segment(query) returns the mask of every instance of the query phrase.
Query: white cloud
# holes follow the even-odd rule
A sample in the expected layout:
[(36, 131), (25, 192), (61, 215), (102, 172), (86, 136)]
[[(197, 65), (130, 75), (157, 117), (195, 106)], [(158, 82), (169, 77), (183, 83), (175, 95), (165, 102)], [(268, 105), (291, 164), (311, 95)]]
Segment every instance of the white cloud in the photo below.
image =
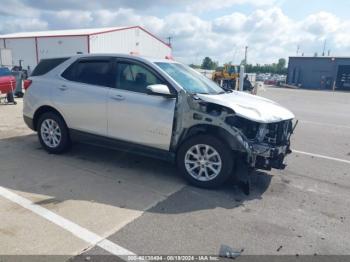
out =
[(214, 10), (222, 9), (236, 5), (250, 4), (256, 7), (269, 6), (271, 6), (277, 2), (277, 0), (227, 0), (223, 1), (205, 0), (197, 1), (199, 0), (186, 0), (188, 1), (184, 1), (187, 3), (186, 10), (192, 12), (198, 12)]
[(105, 9), (99, 10), (93, 13), (92, 16), (94, 20), (93, 23), (102, 26), (123, 26), (138, 25), (142, 25), (147, 27), (151, 29), (151, 31), (156, 33), (160, 32), (163, 26), (163, 20), (157, 17), (153, 16), (143, 16), (139, 15), (132, 9), (127, 9), (121, 8), (114, 11), (107, 10)]
[(74, 10), (62, 10), (60, 11), (48, 11), (42, 12), (38, 19), (45, 21), (49, 25), (49, 29), (55, 30), (58, 29), (66, 29), (95, 27), (97, 26), (93, 26), (94, 19), (92, 16), (92, 12), (86, 11), (80, 11), (78, 12)]
[[(294, 55), (298, 44), (305, 55), (311, 55), (315, 52), (321, 53), (324, 39), (327, 39), (327, 46), (332, 50), (332, 54), (349, 55), (350, 49), (350, 36), (346, 33), (350, 25), (350, 19), (341, 19), (331, 13), (324, 12), (314, 13), (300, 20), (294, 20), (287, 16), (276, 4), (281, 1), (273, 0), (227, 0), (219, 5), (216, 1), (208, 0), (197, 1), (193, 0), (184, 0), (170, 1), (156, 0), (151, 2), (130, 0), (115, 0), (111, 5), (109, 0), (93, 1), (76, 0), (72, 6), (62, 5), (68, 0), (55, 1), (55, 5), (50, 5), (51, 1), (43, 0), (33, 1), (40, 4), (44, 7), (49, 6), (51, 10), (43, 10), (30, 8), (22, 4), (23, 10), (27, 10), (31, 17), (17, 18), (14, 12), (4, 13), (0, 6), (0, 32), (9, 32), (48, 29), (81, 28), (93, 27), (141, 25), (164, 40), (168, 36), (173, 36), (173, 48), (175, 57), (186, 63), (199, 62), (205, 56), (210, 56), (215, 60), (222, 62), (232, 61), (237, 64), (244, 58), (244, 46), (249, 45), (248, 62), (257, 63), (267, 63), (276, 62), (279, 58)], [(234, 12), (209, 20), (202, 14), (198, 16), (199, 12), (215, 9), (220, 9), (243, 3), (249, 3), (255, 10), (249, 13)], [(164, 17), (142, 13), (143, 9), (153, 8), (158, 5), (171, 8), (176, 5), (184, 7), (181, 11), (174, 11)], [(17, 0), (13, 3), (21, 3)]]
[(48, 23), (45, 21), (41, 20), (37, 18), (12, 18), (8, 20), (6, 20), (0, 24), (0, 32), (7, 33), (17, 32), (28, 31), (35, 31), (46, 30), (48, 27)]
[(347, 55), (349, 55), (350, 51), (350, 34), (347, 33), (350, 27), (350, 20), (346, 20), (348, 21), (341, 21), (338, 29), (334, 31), (333, 32), (332, 36), (331, 36), (336, 47), (347, 51)]
[(189, 13), (176, 13), (168, 16), (164, 19), (164, 23), (163, 32), (178, 38), (182, 39), (195, 37), (199, 35), (206, 35), (211, 32), (211, 23), (203, 20), (196, 16)]
[(85, 25), (90, 25), (93, 21), (93, 19), (91, 15), (91, 12), (87, 11), (82, 11), (78, 12), (71, 10), (61, 10), (63, 11), (54, 12), (50, 12), (49, 15), (52, 20), (50, 21), (52, 22), (59, 25), (66, 28), (71, 27), (81, 27)]
[(236, 33), (241, 32), (248, 19), (247, 16), (241, 13), (236, 12), (230, 15), (226, 15), (218, 18), (213, 21), (213, 30), (219, 33)]
[(309, 16), (303, 21), (305, 30), (310, 33), (321, 36), (327, 34), (332, 33), (338, 30), (340, 26), (340, 20), (334, 15), (330, 13), (324, 12), (318, 12), (320, 13), (313, 14)]
[[(22, 0), (28, 6), (32, 6), (38, 9), (49, 10), (64, 10), (68, 8), (75, 10), (93, 10), (106, 9), (113, 10), (121, 8), (127, 9), (131, 9), (140, 11), (154, 9), (172, 9), (183, 10), (192, 12), (209, 11), (215, 9), (215, 10), (222, 9), (236, 5), (241, 5), (248, 4), (257, 7), (270, 6), (279, 2), (278, 0), (227, 0), (219, 2), (214, 0), (154, 0), (150, 1), (130, 0), (74, 0), (76, 1), (66, 0), (53, 1), (47, 0)], [(19, 2), (20, 0), (15, 0)]]
[(4, 2), (0, 4), (0, 16), (8, 16), (27, 17), (33, 17), (38, 15), (39, 13), (40, 12), (36, 9), (30, 6), (23, 3), (22, 1), (18, 0), (13, 0), (11, 1), (6, 1), (6, 5)]

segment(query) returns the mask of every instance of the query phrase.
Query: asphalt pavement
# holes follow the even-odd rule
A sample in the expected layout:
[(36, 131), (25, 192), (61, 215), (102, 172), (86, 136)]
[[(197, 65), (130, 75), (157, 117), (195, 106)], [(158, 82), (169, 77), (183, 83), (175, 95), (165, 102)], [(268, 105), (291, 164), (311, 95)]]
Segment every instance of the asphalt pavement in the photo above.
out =
[(111, 150), (82, 145), (75, 145), (70, 153), (58, 156), (47, 154), (39, 145), (36, 135), (25, 126), (22, 120), (22, 100), (15, 106), (0, 105), (0, 236), (0, 255), (62, 255), (59, 260), (84, 260), (89, 256), (122, 252), (140, 255), (218, 255), (221, 249), (227, 247), (237, 250), (243, 255), (350, 255), (350, 224), (350, 93), (267, 88), (259, 91), (259, 95), (275, 100), (294, 112), (299, 122), (292, 140), (292, 148), (296, 151), (287, 158), (287, 168), (281, 171), (257, 172), (252, 176), (252, 193), (247, 197), (237, 186), (230, 184), (219, 190), (203, 190), (188, 185), (177, 174), (176, 168), (167, 163), (152, 159)]

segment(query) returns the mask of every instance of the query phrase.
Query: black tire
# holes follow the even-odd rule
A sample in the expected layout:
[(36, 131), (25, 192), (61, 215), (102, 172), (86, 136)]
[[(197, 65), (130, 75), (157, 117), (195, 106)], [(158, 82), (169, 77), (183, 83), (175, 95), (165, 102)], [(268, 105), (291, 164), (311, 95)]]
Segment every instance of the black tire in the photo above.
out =
[[(61, 116), (54, 112), (47, 112), (42, 114), (39, 118), (37, 126), (37, 131), (39, 140), (43, 148), (48, 152), (54, 154), (60, 154), (65, 152), (70, 148), (71, 144), (69, 133), (67, 126), (64, 120)], [(43, 137), (42, 136), (41, 128), (45, 120), (54, 120), (57, 124), (60, 130), (61, 136), (61, 137), (57, 146), (53, 147), (48, 146), (44, 141)]]
[(15, 95), (15, 97), (20, 98), (21, 98), (25, 95), (24, 94), (23, 92), (16, 92)]
[[(177, 165), (186, 180), (193, 185), (198, 187), (205, 188), (217, 188), (223, 184), (231, 177), (234, 166), (234, 158), (233, 153), (229, 146), (222, 141), (210, 135), (199, 135), (190, 138), (183, 143), (180, 147), (177, 153)], [(211, 147), (216, 150), (219, 155), (221, 159), (221, 169), (217, 176), (210, 180), (206, 181), (201, 181), (195, 178), (187, 171), (185, 163), (186, 153), (196, 145), (207, 145)]]

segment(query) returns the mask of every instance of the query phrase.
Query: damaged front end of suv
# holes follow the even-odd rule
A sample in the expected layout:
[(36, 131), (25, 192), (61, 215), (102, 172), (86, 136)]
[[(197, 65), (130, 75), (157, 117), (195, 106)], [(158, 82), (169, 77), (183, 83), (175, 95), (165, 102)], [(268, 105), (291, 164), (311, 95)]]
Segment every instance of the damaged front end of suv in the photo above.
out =
[(215, 83), (199, 73), (184, 65), (173, 61), (169, 62), (162, 61), (155, 64), (164, 72), (168, 81), (172, 83), (177, 91), (175, 110), (170, 149), (174, 154), (178, 166), (185, 178), (191, 183), (197, 186), (207, 188), (214, 188), (228, 181), (234, 172), (236, 180), (249, 183), (249, 174), (256, 169), (269, 170), (273, 168), (280, 169), (285, 168), (284, 161), (287, 154), (291, 153), (290, 146), (290, 139), (293, 132), (293, 123), (294, 115), (289, 110), (270, 100), (243, 92), (233, 91), (225, 91)]
[(189, 94), (181, 91), (178, 100), (175, 121), (175, 130), (173, 140), (173, 145), (178, 145), (188, 137), (202, 133), (209, 133), (214, 136), (218, 137), (229, 145), (233, 152), (235, 157), (232, 161), (236, 161), (236, 169), (239, 179), (246, 181), (249, 171), (256, 169), (271, 170), (272, 168), (279, 169), (285, 169), (284, 160), (287, 154), (291, 154), (290, 143), (290, 139), (294, 129), (293, 122), (294, 116), (291, 112), (274, 102), (264, 98), (250, 95), (242, 92), (233, 91), (231, 92), (213, 95), (203, 94)]

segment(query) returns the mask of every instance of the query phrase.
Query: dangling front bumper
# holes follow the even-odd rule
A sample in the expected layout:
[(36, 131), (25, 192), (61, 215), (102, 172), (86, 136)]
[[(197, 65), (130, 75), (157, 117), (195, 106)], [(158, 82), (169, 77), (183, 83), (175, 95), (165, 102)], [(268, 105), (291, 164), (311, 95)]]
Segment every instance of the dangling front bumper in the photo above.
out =
[(253, 167), (257, 169), (270, 170), (273, 168), (278, 169), (284, 169), (286, 166), (284, 162), (285, 157), (292, 152), (290, 148), (290, 139), (292, 135), (297, 124), (297, 122), (293, 125), (291, 120), (285, 121), (279, 123), (271, 124), (267, 127), (263, 127), (269, 129), (265, 134), (264, 138), (260, 139), (261, 142), (255, 141), (250, 143), (251, 155), (249, 160), (249, 164)]
[(251, 164), (257, 169), (271, 170), (271, 168), (280, 169), (284, 169), (286, 165), (284, 164), (284, 160), (287, 155), (291, 153), (290, 146), (289, 142), (288, 144), (279, 146), (271, 147), (270, 145), (262, 144), (253, 144), (252, 146), (253, 150), (252, 151), (252, 155), (253, 155)]

